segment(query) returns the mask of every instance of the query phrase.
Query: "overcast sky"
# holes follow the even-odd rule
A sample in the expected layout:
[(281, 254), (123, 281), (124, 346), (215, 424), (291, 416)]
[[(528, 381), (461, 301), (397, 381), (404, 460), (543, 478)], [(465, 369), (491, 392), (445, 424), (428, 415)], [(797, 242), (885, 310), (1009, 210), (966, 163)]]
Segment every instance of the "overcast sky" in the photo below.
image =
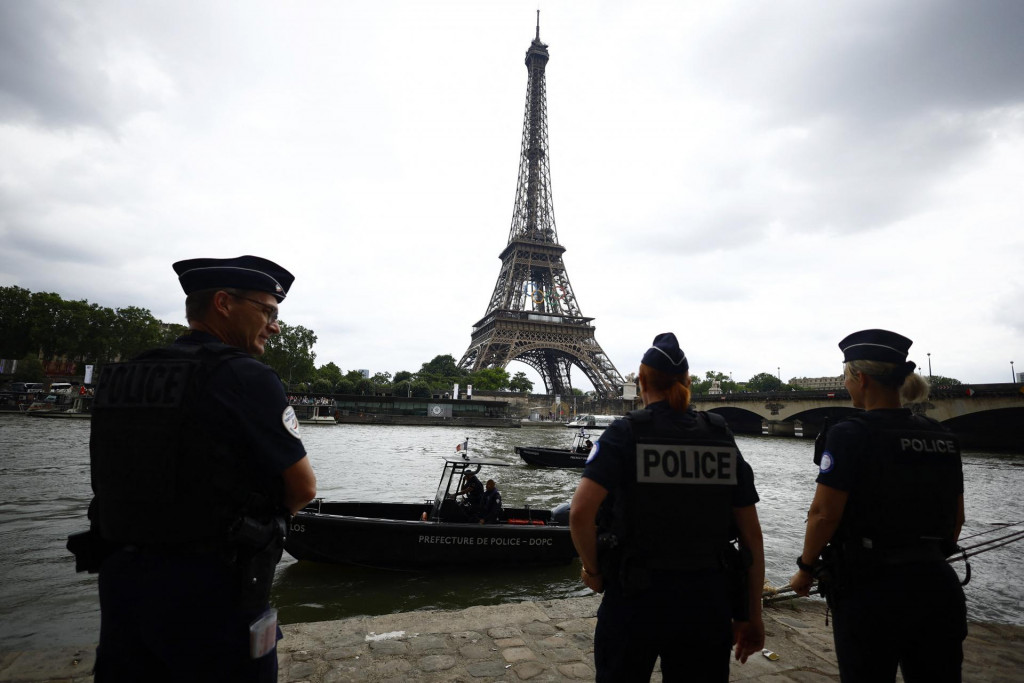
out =
[[(297, 275), (280, 317), (317, 333), (317, 363), (381, 371), (415, 370), (438, 354), (463, 355), (497, 279), (514, 204), (527, 80), (524, 54), (534, 36), (538, 5), (541, 40), (549, 45), (547, 100), (555, 220), (570, 280), (584, 315), (595, 317), (596, 338), (621, 373), (633, 372), (655, 333), (675, 331), (696, 374), (715, 369), (742, 381), (761, 371), (791, 377), (839, 375), (838, 340), (867, 326), (892, 329), (914, 339), (910, 360), (966, 382), (1008, 382), (1011, 360), (1024, 372), (1024, 236), (1024, 4), (1018, 0), (737, 1), (451, 0), (298, 1), (32, 2), (0, 2), (0, 283), (112, 307), (140, 306), (164, 321), (184, 323), (183, 297), (170, 263), (181, 259), (256, 254), (276, 261)], [(591, 388), (578, 369), (573, 381)]]

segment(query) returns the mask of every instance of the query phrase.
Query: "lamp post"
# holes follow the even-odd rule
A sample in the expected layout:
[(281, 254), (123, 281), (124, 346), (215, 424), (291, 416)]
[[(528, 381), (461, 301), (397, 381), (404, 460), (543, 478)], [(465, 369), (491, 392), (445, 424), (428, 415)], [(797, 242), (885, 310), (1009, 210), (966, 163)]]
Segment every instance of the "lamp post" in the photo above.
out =
[(781, 376), (780, 367), (777, 367), (777, 376), (781, 383)]
[(1014, 363), (1011, 359), (1010, 363), (1011, 367), (1011, 382), (1015, 384), (1016, 384), (1017, 380), (1016, 376), (1014, 372)]
[(930, 381), (932, 377), (932, 371), (930, 359), (930, 352), (927, 353), (928, 358), (929, 376)]

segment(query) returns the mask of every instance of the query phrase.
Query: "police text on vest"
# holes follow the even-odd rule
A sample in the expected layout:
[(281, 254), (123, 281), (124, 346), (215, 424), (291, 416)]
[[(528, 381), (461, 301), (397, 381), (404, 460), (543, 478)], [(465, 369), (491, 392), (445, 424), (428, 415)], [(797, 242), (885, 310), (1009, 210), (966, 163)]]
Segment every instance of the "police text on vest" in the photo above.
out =
[(728, 446), (660, 444), (637, 444), (636, 473), (637, 481), (643, 483), (692, 484), (736, 485), (736, 465), (738, 458), (738, 449)]

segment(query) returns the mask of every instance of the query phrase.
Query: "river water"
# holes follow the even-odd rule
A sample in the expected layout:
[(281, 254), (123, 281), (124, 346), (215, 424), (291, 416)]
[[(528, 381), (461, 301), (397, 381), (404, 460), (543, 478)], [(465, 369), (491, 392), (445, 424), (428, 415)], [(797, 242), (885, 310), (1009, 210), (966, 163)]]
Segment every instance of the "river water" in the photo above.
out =
[[(88, 453), (89, 421), (32, 418), (16, 414), (0, 415), (0, 652), (94, 643), (98, 638), (99, 610), (95, 575), (75, 574), (73, 559), (65, 548), (67, 534), (86, 528), (86, 510), (91, 496)], [(303, 427), (302, 435), (319, 480), (319, 495), (327, 499), (414, 502), (431, 498), (441, 474), (443, 456), (454, 455), (455, 445), (468, 438), (471, 455), (500, 459), (509, 465), (482, 473), (496, 480), (506, 503), (548, 508), (570, 499), (579, 478), (579, 470), (534, 469), (523, 464), (512, 448), (520, 444), (568, 447), (572, 433), (569, 429), (533, 427), (514, 429), (338, 425)], [(578, 581), (578, 564), (539, 569), (487, 570), (471, 567), (423, 572), (385, 571), (297, 562), (286, 554), (276, 572), (273, 599), (285, 624), (426, 609), (453, 609), (523, 600), (564, 598), (589, 594)], [(811, 441), (784, 437), (738, 437), (739, 446), (753, 468), (761, 502), (757, 505), (765, 536), (768, 581), (777, 587), (787, 584), (801, 547), (805, 514), (812, 496), (816, 469), (811, 462)], [(962, 536), (987, 532), (981, 539), (996, 535), (1003, 525), (1024, 521), (1024, 455), (969, 453), (964, 458), (967, 521)], [(1021, 587), (1024, 576), (1024, 540), (972, 558), (972, 580), (966, 589), (971, 620), (1024, 624)]]

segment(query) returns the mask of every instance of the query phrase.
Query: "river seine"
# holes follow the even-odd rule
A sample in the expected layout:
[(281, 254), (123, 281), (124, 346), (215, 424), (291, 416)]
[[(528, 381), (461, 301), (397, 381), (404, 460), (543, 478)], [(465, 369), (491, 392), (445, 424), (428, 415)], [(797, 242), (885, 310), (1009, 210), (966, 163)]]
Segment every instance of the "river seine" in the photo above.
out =
[[(94, 643), (98, 639), (99, 609), (95, 575), (75, 574), (73, 557), (65, 549), (67, 534), (86, 529), (86, 510), (91, 496), (88, 451), (89, 421), (32, 418), (17, 414), (0, 414), (0, 622), (0, 652)], [(568, 447), (572, 433), (569, 429), (530, 427), (514, 429), (334, 425), (303, 426), (302, 435), (320, 483), (318, 494), (326, 499), (413, 502), (432, 498), (441, 474), (443, 457), (455, 455), (455, 446), (468, 438), (470, 454), (503, 460), (508, 466), (482, 472), (497, 481), (505, 503), (549, 507), (569, 500), (579, 479), (579, 470), (546, 470), (525, 466), (512, 449), (520, 444)], [(586, 595), (589, 591), (578, 582), (578, 564), (539, 569), (487, 570), (471, 566), (428, 572), (405, 572), (299, 563), (286, 554), (276, 572), (273, 599), (285, 624), (426, 609), (461, 609), (469, 606)], [(738, 437), (739, 447), (753, 467), (761, 502), (757, 505), (765, 536), (768, 581), (777, 587), (787, 584), (802, 543), (804, 519), (813, 493), (816, 469), (811, 462), (811, 440), (779, 437)], [(1024, 520), (1024, 456), (969, 452), (964, 458), (967, 521), (961, 538), (982, 533), (962, 545), (1001, 535), (999, 531)], [(1021, 587), (1024, 579), (1024, 540), (972, 558), (972, 580), (966, 588), (971, 620), (1024, 624)], [(673, 523), (668, 510), (661, 523)], [(954, 565), (963, 577), (963, 562)]]

